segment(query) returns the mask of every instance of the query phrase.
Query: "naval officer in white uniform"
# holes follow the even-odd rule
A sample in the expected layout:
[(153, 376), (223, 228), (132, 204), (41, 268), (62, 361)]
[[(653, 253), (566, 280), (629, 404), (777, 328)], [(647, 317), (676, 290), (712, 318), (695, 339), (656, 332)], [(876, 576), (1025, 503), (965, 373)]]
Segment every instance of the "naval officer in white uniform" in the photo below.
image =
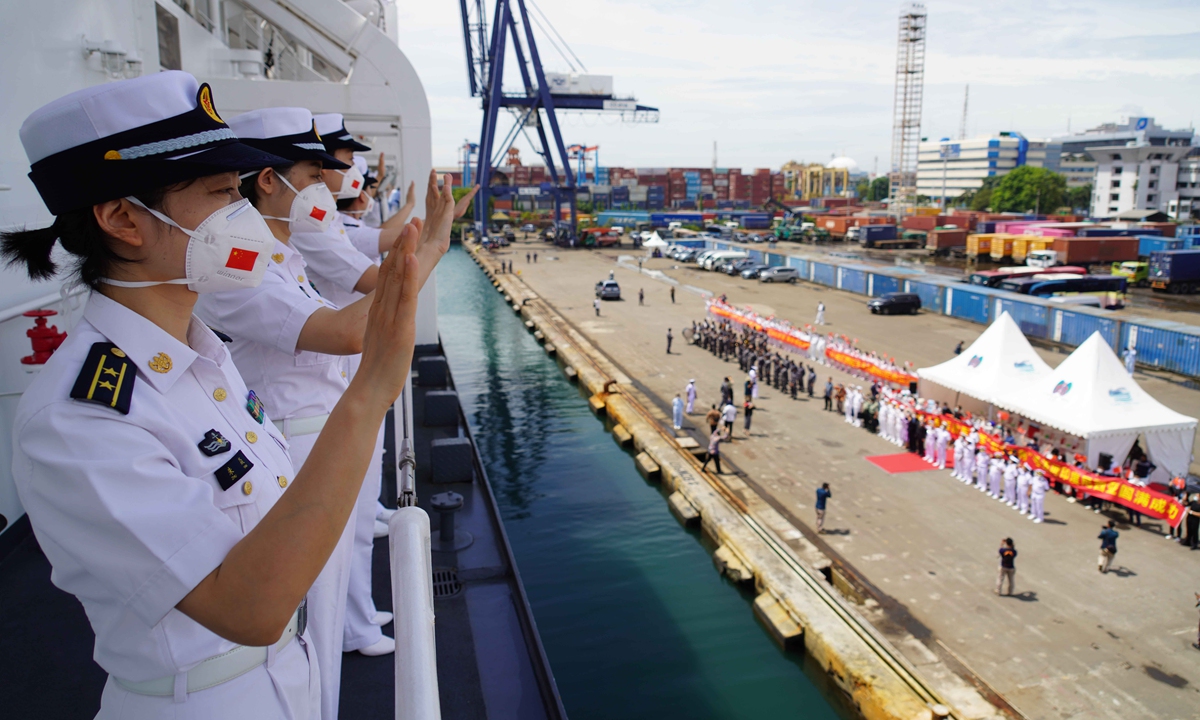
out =
[(294, 472), (285, 441), (239, 373), (219, 337), (191, 314), (198, 294), (252, 287), (262, 281), (273, 237), (258, 212), (238, 195), (238, 172), (280, 163), (283, 159), (241, 144), (216, 112), (209, 87), (183, 72), (166, 72), (87, 88), (42, 107), (26, 120), (19, 135), (32, 165), (30, 177), (56, 221), (49, 228), (2, 233), (2, 256), (36, 279), (49, 279), (59, 269), (52, 255), (60, 242), (76, 276), (93, 290), (80, 321), (20, 400), (14, 424), (13, 477), (39, 543), (52, 565), (52, 582), (81, 600), (96, 636), (94, 658), (108, 674), (98, 718), (317, 718), (320, 704), (318, 670), (305, 627), (304, 596), (329, 557), (352, 510), (371, 454), (372, 433), (403, 386), (412, 358), (418, 281), (415, 232), (388, 259), (368, 323), (361, 377), (347, 392), (302, 470)]

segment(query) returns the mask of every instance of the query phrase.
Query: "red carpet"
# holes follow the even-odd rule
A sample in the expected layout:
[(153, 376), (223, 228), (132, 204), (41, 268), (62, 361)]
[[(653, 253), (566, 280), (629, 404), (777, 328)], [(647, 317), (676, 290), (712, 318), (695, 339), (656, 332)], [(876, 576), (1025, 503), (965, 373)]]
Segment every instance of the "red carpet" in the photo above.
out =
[[(938, 469), (936, 466), (925, 462), (922, 456), (906, 452), (890, 455), (868, 456), (865, 459), (890, 474), (894, 474), (925, 471)], [(952, 467), (952, 459), (947, 457), (947, 468)]]

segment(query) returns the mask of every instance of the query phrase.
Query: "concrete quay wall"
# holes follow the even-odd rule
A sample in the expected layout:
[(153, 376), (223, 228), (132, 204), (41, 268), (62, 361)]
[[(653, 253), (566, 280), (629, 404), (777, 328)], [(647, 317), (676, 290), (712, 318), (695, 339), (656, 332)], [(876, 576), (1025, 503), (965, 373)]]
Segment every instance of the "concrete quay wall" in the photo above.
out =
[(898, 653), (890, 650), (885, 639), (863, 628), (870, 625), (837, 593), (814, 586), (825, 581), (820, 573), (797, 558), (785, 559), (786, 546), (752, 518), (745, 504), (721, 482), (702, 473), (694, 456), (663, 430), (629, 378), (516, 275), (496, 272), (490, 259), (472, 248), (470, 253), (531, 331), (562, 361), (568, 374), (590, 392), (593, 410), (605, 412), (626, 434), (639, 454), (638, 469), (649, 476), (655, 473), (672, 495), (672, 509), (682, 522), (698, 515), (702, 528), (719, 546), (713, 562), (734, 581), (753, 581), (758, 595), (754, 610), (776, 641), (786, 648), (801, 647), (848, 697), (863, 717), (872, 720), (911, 720), (946, 716), (976, 718), (1001, 716), (998, 710), (958, 682), (955, 699), (968, 698), (967, 703), (946, 703)]

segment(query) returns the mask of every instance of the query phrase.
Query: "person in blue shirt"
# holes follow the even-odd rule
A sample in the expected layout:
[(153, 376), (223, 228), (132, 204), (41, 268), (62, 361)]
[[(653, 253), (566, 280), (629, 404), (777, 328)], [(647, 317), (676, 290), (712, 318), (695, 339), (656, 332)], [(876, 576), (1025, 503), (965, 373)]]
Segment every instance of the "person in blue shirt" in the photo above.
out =
[(818, 534), (824, 534), (824, 522), (827, 500), (831, 498), (832, 494), (829, 488), (829, 483), (823, 483), (821, 487), (816, 491), (816, 510), (817, 530)]
[(1101, 541), (1100, 552), (1098, 563), (1098, 568), (1101, 573), (1106, 573), (1109, 569), (1113, 558), (1117, 551), (1117, 547), (1116, 542), (1119, 534), (1115, 527), (1115, 521), (1110, 520), (1107, 524), (1101, 531), (1098, 537)]

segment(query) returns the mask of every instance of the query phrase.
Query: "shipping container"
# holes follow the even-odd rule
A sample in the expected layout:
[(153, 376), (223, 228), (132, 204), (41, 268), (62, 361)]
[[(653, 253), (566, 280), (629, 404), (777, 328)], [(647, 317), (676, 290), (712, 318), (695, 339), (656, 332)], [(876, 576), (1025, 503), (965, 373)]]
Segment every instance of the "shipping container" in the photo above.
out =
[(805, 259), (792, 256), (788, 256), (786, 264), (790, 267), (796, 268), (801, 278), (807, 280), (811, 280), (810, 271), (810, 263)]
[(940, 284), (911, 280), (905, 280), (906, 292), (917, 294), (921, 298), (922, 308), (927, 311), (941, 313), (943, 309), (943, 300), (945, 288)]
[(991, 244), (995, 234), (989, 233), (976, 233), (967, 236), (966, 253), (968, 257), (977, 257), (983, 255), (990, 255), (991, 249)]
[(1128, 321), (1122, 322), (1120, 351), (1132, 345), (1137, 351), (1137, 362), (1194, 377), (1200, 374), (1200, 329), (1176, 323), (1144, 319), (1140, 319), (1135, 322)]
[(1161, 230), (1156, 228), (1132, 228), (1134, 227), (1121, 228), (1102, 226), (1097, 226), (1078, 229), (1076, 235), (1079, 237), (1103, 238), (1104, 237), (1124, 237), (1138, 235), (1156, 235), (1160, 236), (1163, 234)]
[(1092, 263), (1107, 263), (1137, 260), (1140, 241), (1135, 237), (1086, 237), (1058, 238), (1054, 239), (1049, 249), (1056, 251), (1058, 263), (1074, 265), (1084, 265)]
[(870, 275), (869, 282), (869, 294), (874, 297), (877, 297), (887, 293), (898, 292), (902, 292), (903, 281), (899, 278), (872, 272)]
[(991, 259), (998, 260), (1013, 257), (1013, 246), (1014, 236), (1006, 233), (996, 233), (991, 240)]
[(999, 317), (1002, 312), (1008, 312), (1021, 330), (1026, 336), (1044, 339), (1048, 338), (1050, 334), (1050, 307), (1043, 301), (1028, 299), (1019, 300), (1003, 297), (996, 297), (993, 302), (993, 317)]
[(1147, 236), (1137, 236), (1139, 241), (1138, 248), (1138, 256), (1148, 258), (1152, 253), (1186, 249), (1184, 240), (1171, 237)]
[(1051, 339), (1072, 347), (1080, 345), (1096, 332), (1100, 332), (1108, 344), (1115, 350), (1120, 350), (1117, 346), (1119, 331), (1119, 321), (1105, 315), (1108, 311), (1086, 308), (1080, 308), (1073, 310), (1055, 309)]
[(1164, 237), (1176, 237), (1176, 234), (1178, 226), (1172, 222), (1143, 222), (1138, 224), (1137, 230), (1141, 230), (1158, 231), (1156, 232), (1136, 232), (1140, 235), (1160, 235)]
[(1200, 248), (1152, 253), (1149, 257), (1149, 268), (1148, 279), (1153, 290), (1174, 294), (1195, 292), (1200, 287)]
[(975, 229), (978, 233), (994, 233), (996, 222), (994, 221), (981, 220), (976, 222)]
[(983, 324), (987, 324), (989, 319), (989, 299), (994, 296), (995, 292), (985, 292), (986, 289), (958, 284), (947, 286), (945, 293), (945, 314)]
[(964, 229), (934, 229), (927, 232), (926, 237), (925, 248), (937, 251), (944, 251), (951, 248), (962, 247), (966, 247), (967, 237), (967, 231)]
[(1023, 264), (1031, 251), (1048, 249), (1052, 243), (1051, 239), (1038, 238), (1034, 236), (1019, 236), (1012, 239), (1011, 256), (1014, 262)]
[(813, 261), (809, 261), (812, 268), (812, 278), (813, 282), (831, 287), (836, 287), (837, 281), (837, 267), (831, 264)]
[(839, 267), (839, 278), (838, 287), (843, 290), (855, 293), (861, 295), (867, 295), (867, 271), (863, 269), (859, 269), (846, 267)]

